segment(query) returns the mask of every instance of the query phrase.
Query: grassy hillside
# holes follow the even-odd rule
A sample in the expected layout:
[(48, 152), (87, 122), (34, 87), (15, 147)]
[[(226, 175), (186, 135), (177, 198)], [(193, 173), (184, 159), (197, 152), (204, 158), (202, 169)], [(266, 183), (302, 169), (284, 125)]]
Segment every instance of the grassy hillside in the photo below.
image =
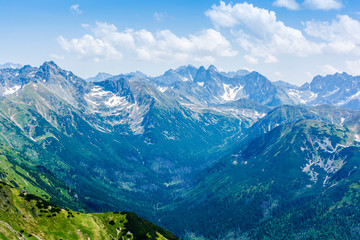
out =
[(125, 212), (99, 213), (86, 214), (66, 209), (61, 209), (34, 195), (16, 189), (2, 182), (0, 184), (0, 239), (84, 239), (175, 239), (179, 239), (169, 232), (164, 230), (132, 213)]
[(0, 181), (1, 181), (13, 187), (41, 197), (46, 200), (50, 201), (61, 206), (65, 206), (77, 210), (81, 210), (85, 208), (73, 190), (65, 183), (57, 178), (44, 167), (31, 162), (31, 160), (19, 152), (6, 145), (0, 144)]

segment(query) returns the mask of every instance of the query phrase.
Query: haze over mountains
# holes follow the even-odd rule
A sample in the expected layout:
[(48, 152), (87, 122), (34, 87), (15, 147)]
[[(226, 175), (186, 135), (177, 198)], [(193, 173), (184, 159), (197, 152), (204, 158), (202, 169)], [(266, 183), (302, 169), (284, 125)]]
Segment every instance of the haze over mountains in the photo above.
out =
[(7, 62), (9, 63), (1, 64), (0, 65), (0, 69), (4, 69), (8, 68), (13, 69), (21, 68), (23, 66), (20, 64), (15, 63)]
[[(76, 210), (98, 211), (132, 211), (182, 237), (192, 239), (199, 235), (211, 239), (231, 239), (294, 238), (305, 239), (327, 237), (358, 237), (359, 200), (360, 110), (360, 78), (346, 73), (315, 77), (312, 82), (299, 87), (282, 82), (272, 82), (258, 72), (241, 71), (224, 73), (217, 70), (215, 66), (197, 68), (190, 65), (172, 69), (157, 77), (149, 77), (139, 72), (114, 76), (102, 73), (86, 81), (50, 62), (46, 62), (39, 67), (26, 66), (19, 68), (8, 67), (0, 70), (0, 130), (1, 154), (8, 163), (0, 166), (2, 181), (31, 193), (44, 196), (58, 205)], [(51, 182), (52, 188), (46, 187), (45, 182)], [(34, 180), (37, 175), (45, 176)]]

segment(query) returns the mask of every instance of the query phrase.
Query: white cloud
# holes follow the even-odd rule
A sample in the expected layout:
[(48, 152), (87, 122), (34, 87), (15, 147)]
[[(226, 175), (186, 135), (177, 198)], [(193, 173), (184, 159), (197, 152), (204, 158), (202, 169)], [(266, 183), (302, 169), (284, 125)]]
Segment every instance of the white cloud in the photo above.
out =
[(95, 28), (84, 24), (84, 27), (90, 30), (93, 34), (85, 34), (82, 38), (67, 40), (61, 35), (58, 40), (63, 49), (69, 52), (73, 52), (83, 58), (88, 57), (98, 59), (119, 59), (123, 53), (129, 54), (126, 57), (134, 57), (141, 60), (154, 62), (163, 61), (178, 61), (185, 63), (191, 61), (210, 62), (214, 62), (217, 57), (232, 57), (238, 54), (233, 50), (229, 41), (217, 31), (213, 29), (206, 29), (195, 35), (190, 35), (187, 37), (180, 37), (176, 35), (169, 30), (164, 30), (153, 33), (144, 29), (140, 30), (127, 29), (119, 32), (115, 25), (106, 23), (97, 22)]
[(70, 8), (71, 12), (75, 14), (82, 14), (82, 11), (80, 9), (80, 5), (78, 4), (73, 4), (75, 5), (71, 5)]
[(330, 10), (334, 9), (338, 10), (342, 8), (343, 6), (340, 0), (305, 0), (303, 4), (307, 7), (316, 10)]
[(360, 75), (360, 58), (359, 60), (351, 61), (346, 61), (347, 70), (349, 74), (356, 75), (356, 76)]
[(327, 22), (323, 22), (311, 21), (305, 23), (305, 32), (309, 35), (320, 39), (327, 43), (326, 52), (341, 54), (351, 54), (360, 55), (360, 22), (346, 15), (339, 15), (335, 21), (334, 19), (331, 23)]
[(91, 58), (96, 61), (103, 59), (108, 59), (106, 60), (115, 59), (121, 59), (123, 55), (119, 52), (112, 46), (108, 43), (103, 41), (100, 39), (96, 39), (92, 36), (87, 34), (82, 37), (83, 38), (77, 39), (66, 40), (63, 36), (58, 37), (58, 41), (61, 47), (68, 52), (72, 52), (77, 54), (81, 58)]
[(221, 1), (219, 5), (213, 5), (211, 9), (205, 13), (211, 19), (215, 26), (232, 28), (232, 31), (236, 36), (241, 47), (248, 52), (245, 59), (252, 63), (258, 62), (258, 58), (262, 58), (264, 62), (272, 63), (277, 61), (277, 55), (286, 54), (304, 57), (313, 54), (321, 53), (322, 49), (322, 44), (318, 44), (310, 41), (305, 38), (301, 31), (287, 26), (281, 21), (277, 20), (275, 12), (253, 6), (252, 4), (244, 3), (239, 3), (234, 5), (225, 3)]
[(286, 9), (293, 10), (298, 10), (299, 8), (299, 4), (294, 0), (276, 0), (273, 4), (274, 6), (288, 8)]

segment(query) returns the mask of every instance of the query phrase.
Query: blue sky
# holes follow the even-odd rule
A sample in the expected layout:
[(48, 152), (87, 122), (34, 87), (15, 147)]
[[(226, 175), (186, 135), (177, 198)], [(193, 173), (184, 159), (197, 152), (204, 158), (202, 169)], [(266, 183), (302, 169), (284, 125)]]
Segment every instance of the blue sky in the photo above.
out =
[(150, 75), (158, 75), (170, 68), (176, 68), (181, 65), (192, 64), (197, 66), (213, 64), (221, 70), (229, 70), (246, 69), (259, 71), (273, 81), (282, 80), (299, 85), (311, 80), (313, 76), (345, 71), (354, 75), (360, 75), (360, 0), (255, 0), (251, 1), (173, 0), (85, 0), (81, 1), (65, 0), (0, 0), (0, 30), (2, 34), (0, 41), (0, 63), (13, 62), (38, 66), (51, 59), (64, 68), (84, 78), (92, 76), (99, 72), (106, 72), (116, 74), (139, 70)]

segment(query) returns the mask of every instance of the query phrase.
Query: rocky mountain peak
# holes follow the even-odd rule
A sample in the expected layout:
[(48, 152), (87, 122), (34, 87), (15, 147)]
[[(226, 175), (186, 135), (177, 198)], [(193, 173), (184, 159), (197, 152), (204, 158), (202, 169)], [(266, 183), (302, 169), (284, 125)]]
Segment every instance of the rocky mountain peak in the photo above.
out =
[(202, 66), (197, 70), (194, 80), (196, 82), (203, 82), (207, 80), (206, 76), (206, 72), (207, 72), (205, 68)]
[(352, 78), (352, 76), (347, 74), (348, 73), (334, 73), (336, 74), (324, 76), (318, 75), (314, 77), (310, 84), (311, 88), (311, 90), (317, 92), (328, 91), (332, 91), (337, 88), (341, 86), (346, 81)]
[(170, 69), (164, 73), (164, 76), (173, 76), (178, 74), (172, 69)]
[(213, 65), (210, 65), (207, 70), (208, 71), (213, 72), (217, 72), (215, 73), (219, 72), (217, 68)]
[(113, 75), (103, 72), (99, 72), (95, 77), (91, 77), (86, 79), (86, 81), (91, 82), (97, 82), (102, 81), (108, 78), (113, 77)]
[(54, 71), (57, 70), (57, 71), (61, 70), (60, 68), (55, 62), (51, 61), (46, 61), (48, 62), (45, 62), (41, 65), (39, 69), (50, 70)]

